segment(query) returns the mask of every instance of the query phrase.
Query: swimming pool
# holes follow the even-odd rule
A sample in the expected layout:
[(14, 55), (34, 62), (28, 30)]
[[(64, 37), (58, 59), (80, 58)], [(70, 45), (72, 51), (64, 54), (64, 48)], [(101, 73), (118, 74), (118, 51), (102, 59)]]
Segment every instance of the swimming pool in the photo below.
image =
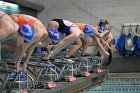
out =
[(96, 85), (90, 87), (86, 89), (79, 92), (77, 93), (140, 93), (140, 74), (138, 73), (119, 73), (115, 74), (109, 74), (108, 79), (103, 82)]

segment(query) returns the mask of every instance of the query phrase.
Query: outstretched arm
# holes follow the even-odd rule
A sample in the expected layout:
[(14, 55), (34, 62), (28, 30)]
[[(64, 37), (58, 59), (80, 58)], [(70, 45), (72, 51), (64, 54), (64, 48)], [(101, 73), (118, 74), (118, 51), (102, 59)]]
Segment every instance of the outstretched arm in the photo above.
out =
[(140, 37), (140, 34), (139, 34), (135, 32), (131, 32), (131, 34), (136, 35), (134, 36)]
[(95, 36), (95, 39), (98, 45), (103, 52), (107, 55), (108, 55), (110, 54), (106, 51), (101, 43), (99, 38)]
[[(78, 28), (74, 28), (74, 30), (77, 30), (77, 33), (76, 31), (73, 33), (67, 36), (58, 43), (48, 56), (47, 60), (48, 59), (49, 59), (54, 56), (54, 54), (58, 53), (60, 51), (66, 47), (74, 41), (78, 40), (81, 33), (78, 33), (82, 31), (78, 31), (79, 29)], [(76, 48), (77, 48), (77, 47), (76, 46)]]
[(95, 35), (100, 38), (104, 36), (108, 33), (109, 33), (109, 30), (106, 30), (101, 33), (99, 33), (97, 27), (92, 26), (92, 28), (94, 31), (94, 35)]

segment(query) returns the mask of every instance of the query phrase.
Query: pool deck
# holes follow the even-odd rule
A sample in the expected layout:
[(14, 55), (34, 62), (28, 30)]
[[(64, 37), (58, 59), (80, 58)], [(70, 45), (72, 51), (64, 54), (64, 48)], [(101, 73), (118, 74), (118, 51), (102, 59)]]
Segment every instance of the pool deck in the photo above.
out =
[(56, 82), (57, 86), (56, 88), (48, 89), (38, 89), (28, 90), (28, 93), (74, 93), (84, 89), (90, 86), (103, 81), (107, 78), (108, 72), (107, 70), (102, 71), (104, 72), (98, 73), (92, 73), (91, 76), (87, 77), (77, 77), (77, 80), (73, 82)]

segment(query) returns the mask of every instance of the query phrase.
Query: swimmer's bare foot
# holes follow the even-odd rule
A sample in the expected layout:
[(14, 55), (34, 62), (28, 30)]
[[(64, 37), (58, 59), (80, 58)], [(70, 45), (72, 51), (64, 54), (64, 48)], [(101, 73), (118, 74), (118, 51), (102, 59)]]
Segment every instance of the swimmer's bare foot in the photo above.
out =
[(64, 57), (64, 61), (71, 62), (69, 63), (73, 63), (75, 62), (68, 57)]
[(15, 64), (17, 71), (18, 72), (22, 71), (23, 69), (19, 66), (21, 65)]

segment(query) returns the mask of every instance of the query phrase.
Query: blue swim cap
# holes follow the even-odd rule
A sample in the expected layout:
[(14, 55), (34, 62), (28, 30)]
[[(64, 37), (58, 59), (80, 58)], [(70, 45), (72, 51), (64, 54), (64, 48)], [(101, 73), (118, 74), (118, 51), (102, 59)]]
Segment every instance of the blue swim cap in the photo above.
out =
[(91, 26), (89, 25), (85, 25), (84, 29), (83, 30), (84, 33), (89, 35), (93, 35), (93, 30)]
[(100, 26), (98, 30), (99, 32), (103, 32), (105, 29), (105, 27), (104, 26)]
[(53, 28), (50, 28), (49, 34), (48, 32), (49, 38), (50, 38), (54, 40), (59, 41), (60, 39), (60, 32), (57, 30)]
[(24, 42), (29, 42), (33, 39), (34, 35), (34, 32), (31, 26), (28, 25), (30, 24), (23, 24), (23, 25), (19, 27), (18, 32), (18, 34), (24, 38)]

